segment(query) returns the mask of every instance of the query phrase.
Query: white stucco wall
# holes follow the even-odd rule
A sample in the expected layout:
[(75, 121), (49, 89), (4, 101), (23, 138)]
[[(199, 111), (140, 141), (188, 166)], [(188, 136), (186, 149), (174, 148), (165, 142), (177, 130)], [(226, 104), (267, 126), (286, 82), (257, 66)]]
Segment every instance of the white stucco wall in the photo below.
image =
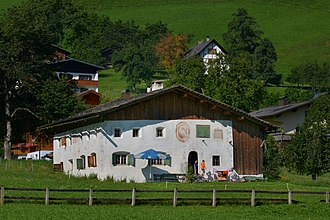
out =
[[(206, 70), (205, 74), (208, 74), (208, 69), (210, 65), (209, 61), (212, 60), (217, 59), (221, 53), (222, 56), (224, 53), (221, 49), (221, 48), (217, 46), (218, 45), (213, 42), (209, 44), (208, 47), (204, 48), (204, 49), (200, 54), (200, 56), (203, 60), (205, 67), (206, 65)], [(209, 53), (209, 50), (215, 50), (216, 52), (215, 54)]]
[[(135, 166), (125, 165), (113, 165), (112, 160), (112, 154), (116, 152), (128, 152), (134, 155), (148, 149), (152, 149), (163, 152), (171, 155), (171, 166), (161, 165), (152, 165), (152, 174), (171, 173), (186, 173), (189, 152), (193, 151), (197, 151), (199, 163), (204, 159), (206, 163), (206, 172), (211, 171), (214, 169), (219, 170), (228, 169), (233, 167), (233, 146), (228, 143), (233, 141), (232, 132), (232, 125), (231, 121), (191, 120), (173, 120), (169, 121), (153, 120), (138, 120), (134, 121), (108, 121), (91, 125), (63, 133), (59, 133), (54, 136), (54, 165), (63, 162), (64, 171), (73, 175), (88, 175), (92, 173), (97, 174), (99, 179), (103, 179), (108, 177), (112, 177), (118, 180), (125, 179), (128, 181), (133, 180), (137, 182), (143, 182), (149, 178), (150, 168), (147, 160), (135, 159)], [(196, 138), (196, 125), (210, 125), (210, 138)], [(76, 159), (82, 155), (86, 156), (86, 166), (85, 170), (77, 170)], [(87, 157), (93, 153), (96, 153), (97, 167), (88, 167)], [(177, 137), (177, 126), (179, 123), (184, 124), (183, 132), (180, 133), (185, 141), (180, 141)], [(220, 166), (212, 166), (212, 155), (220, 155)], [(164, 127), (164, 137), (156, 137), (156, 127)], [(114, 128), (119, 128), (123, 131), (121, 137), (114, 137)], [(139, 137), (132, 137), (133, 128), (140, 128), (140, 132)], [(218, 131), (222, 130), (222, 137), (214, 138), (214, 130)], [(66, 137), (67, 146), (61, 146), (61, 137)], [(81, 137), (80, 143), (71, 143), (74, 137)], [(69, 163), (70, 158), (74, 164)]]

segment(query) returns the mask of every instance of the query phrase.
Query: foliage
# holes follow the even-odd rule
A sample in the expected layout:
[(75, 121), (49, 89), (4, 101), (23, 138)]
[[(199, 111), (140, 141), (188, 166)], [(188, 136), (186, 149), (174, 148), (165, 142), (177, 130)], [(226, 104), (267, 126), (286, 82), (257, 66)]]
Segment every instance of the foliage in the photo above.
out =
[(212, 63), (209, 69), (205, 84), (205, 93), (210, 96), (216, 99), (238, 108), (244, 110), (248, 112), (259, 108), (262, 104), (266, 96), (266, 92), (263, 81), (253, 80), (250, 77), (252, 72), (249, 60), (244, 57), (233, 57), (227, 56), (225, 61), (229, 63), (230, 68), (223, 68), (223, 65), (219, 65), (221, 62), (220, 57), (216, 62)]
[(57, 43), (62, 33), (62, 26), (57, 17), (61, 17), (61, 10), (63, 6), (61, 0), (52, 1), (31, 0), (22, 3), (19, 7), (13, 7), (8, 9), (6, 13), (1, 16), (0, 21), (0, 92), (5, 114), (6, 129), (4, 140), (5, 156), (6, 160), (10, 158), (10, 152), (12, 136), (12, 122), (17, 110), (24, 110), (30, 113), (32, 112), (29, 107), (33, 108), (35, 100), (35, 88), (38, 88), (41, 82), (47, 78), (49, 72), (46, 67), (45, 60), (50, 60), (53, 55), (53, 49), (52, 45)]
[(297, 133), (287, 148), (285, 153), (286, 155), (287, 166), (291, 169), (303, 174), (312, 175), (312, 179), (316, 179), (316, 177), (330, 171), (330, 143), (329, 139), (330, 129), (330, 108), (329, 95), (323, 95), (316, 99), (308, 111), (306, 119), (302, 126), (298, 128)]
[(323, 63), (315, 62), (309, 62), (301, 65), (297, 66), (291, 70), (291, 74), (288, 77), (288, 81), (292, 83), (296, 83), (299, 85), (311, 85), (313, 89), (316, 89), (322, 91), (329, 91), (330, 85), (330, 63), (328, 62)]
[(159, 58), (161, 63), (165, 68), (170, 69), (174, 67), (175, 63), (178, 59), (183, 58), (183, 56), (187, 49), (187, 40), (184, 34), (182, 33), (178, 35), (174, 35), (173, 33), (170, 33), (165, 36), (161, 37), (159, 42), (156, 46), (156, 52)]
[(268, 179), (275, 180), (280, 178), (281, 154), (280, 156), (279, 147), (277, 143), (276, 143), (274, 138), (270, 134), (267, 138), (265, 145), (264, 159), (263, 163), (264, 169), (264, 174)]
[(80, 111), (84, 110), (85, 107), (82, 102), (77, 96), (75, 91), (76, 87), (75, 83), (69, 79), (65, 77), (61, 77), (60, 79), (49, 79), (45, 81), (37, 95), (39, 101), (39, 105), (41, 118), (44, 123), (48, 123), (65, 118)]
[(285, 95), (288, 99), (288, 103), (294, 103), (306, 101), (310, 100), (313, 98), (314, 94), (313, 90), (305, 90), (301, 88), (296, 88), (288, 87), (285, 91)]
[(255, 19), (249, 15), (246, 9), (240, 8), (233, 14), (233, 20), (228, 23), (228, 31), (223, 34), (224, 41), (231, 56), (243, 56), (247, 58), (251, 61), (253, 69), (253, 73), (252, 75), (253, 79), (265, 80), (267, 82), (271, 81), (276, 84), (280, 83), (275, 79), (279, 79), (274, 69), (277, 56), (275, 49), (271, 41), (266, 38), (262, 38), (263, 32), (260, 28)]
[(198, 57), (193, 57), (191, 58), (182, 60), (178, 60), (174, 68), (169, 74), (169, 80), (166, 82), (168, 86), (169, 85), (181, 84), (189, 88), (199, 92), (202, 92), (206, 75), (204, 74), (205, 72), (205, 66), (202, 60)]
[(125, 47), (121, 51), (114, 53), (113, 58), (113, 65), (116, 71), (122, 71), (123, 75), (126, 79), (126, 81), (130, 88), (136, 91), (136, 86), (143, 81), (148, 85), (151, 85), (151, 81), (154, 74), (156, 73), (158, 61), (154, 49), (150, 44), (142, 42), (138, 44), (130, 44)]

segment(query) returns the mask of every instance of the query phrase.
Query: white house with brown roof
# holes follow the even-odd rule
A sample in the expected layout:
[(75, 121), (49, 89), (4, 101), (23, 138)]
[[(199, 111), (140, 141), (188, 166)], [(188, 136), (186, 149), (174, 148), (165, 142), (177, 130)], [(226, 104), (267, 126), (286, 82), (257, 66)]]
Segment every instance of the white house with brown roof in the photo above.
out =
[[(265, 132), (274, 129), (273, 125), (257, 118), (251, 116), (245, 112), (181, 86), (175, 86), (154, 91), (125, 99), (116, 100), (96, 107), (68, 118), (40, 127), (39, 130), (54, 133), (54, 165), (61, 168), (68, 174), (79, 176), (96, 174), (100, 180), (108, 177), (120, 180), (143, 182), (150, 179), (150, 174), (186, 174), (188, 165), (192, 165), (195, 160), (201, 161), (205, 159), (206, 171), (225, 170), (234, 167), (239, 174), (252, 175), (262, 175), (263, 142), (266, 137)], [(135, 159), (134, 155), (151, 148), (166, 155), (166, 159), (150, 160)]]

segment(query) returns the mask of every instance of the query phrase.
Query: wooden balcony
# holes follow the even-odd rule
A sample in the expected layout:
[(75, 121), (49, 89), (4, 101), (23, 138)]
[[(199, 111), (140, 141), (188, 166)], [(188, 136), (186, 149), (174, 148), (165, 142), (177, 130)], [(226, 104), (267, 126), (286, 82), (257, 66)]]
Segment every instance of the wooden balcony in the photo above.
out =
[(78, 88), (79, 87), (98, 87), (98, 81), (86, 80), (76, 80)]

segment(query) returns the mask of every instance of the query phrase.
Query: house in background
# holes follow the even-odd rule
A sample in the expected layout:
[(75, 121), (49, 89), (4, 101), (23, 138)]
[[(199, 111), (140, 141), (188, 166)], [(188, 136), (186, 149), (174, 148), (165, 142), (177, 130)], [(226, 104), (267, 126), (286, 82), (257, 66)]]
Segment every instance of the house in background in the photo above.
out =
[[(192, 57), (199, 56), (203, 61), (206, 67), (207, 68), (208, 68), (211, 62), (216, 59), (221, 55), (223, 56), (228, 54), (224, 47), (219, 44), (215, 39), (211, 39), (207, 37), (205, 42), (199, 41), (199, 43), (193, 47), (188, 50), (184, 55), (185, 59)], [(206, 73), (207, 75), (207, 70)]]
[[(189, 89), (182, 86), (173, 86), (168, 88), (158, 90), (124, 99), (120, 99), (101, 105), (65, 119), (40, 127), (39, 130), (53, 133), (54, 155), (54, 167), (61, 168), (67, 173), (77, 176), (86, 176), (96, 173), (99, 179), (111, 177), (117, 180), (125, 179), (143, 182), (149, 179), (150, 172), (154, 174), (173, 173), (186, 173), (188, 166), (193, 164), (195, 160), (201, 161), (205, 159), (207, 171), (226, 170), (234, 167), (239, 174), (246, 175), (263, 175), (263, 142), (266, 137), (266, 132), (275, 129), (274, 125), (254, 117), (241, 110), (235, 108)], [(153, 149), (166, 155), (166, 159), (150, 160), (135, 159), (134, 155), (149, 149)], [(151, 172), (148, 164), (152, 165)]]
[(275, 139), (278, 141), (290, 141), (292, 136), (295, 132), (297, 127), (303, 123), (306, 117), (306, 113), (313, 101), (313, 99), (308, 101), (290, 104), (289, 105), (286, 97), (282, 97), (279, 101), (279, 105), (265, 108), (249, 113), (253, 116), (269, 122), (281, 128), (283, 133), (274, 134)]
[(99, 71), (104, 69), (105, 68), (95, 65), (82, 61), (72, 58), (68, 58), (66, 59), (51, 63), (50, 66), (56, 73), (59, 77), (63, 76), (67, 76), (73, 80), (77, 82), (78, 92), (79, 93), (90, 90), (95, 90), (93, 91), (98, 92), (98, 73)]

